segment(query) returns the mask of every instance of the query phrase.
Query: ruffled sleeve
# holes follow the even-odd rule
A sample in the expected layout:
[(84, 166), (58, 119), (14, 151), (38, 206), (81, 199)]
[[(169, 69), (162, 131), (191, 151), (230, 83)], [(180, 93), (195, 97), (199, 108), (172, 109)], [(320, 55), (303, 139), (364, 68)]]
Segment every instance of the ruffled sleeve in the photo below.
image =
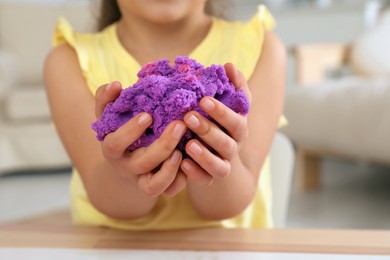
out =
[(270, 30), (274, 29), (275, 26), (276, 28), (276, 22), (274, 18), (271, 13), (266, 6), (262, 5), (259, 5), (258, 8), (257, 17), (258, 19), (263, 25), (266, 30)]
[(75, 45), (75, 40), (74, 33), (73, 29), (67, 20), (62, 17), (58, 19), (57, 24), (54, 31), (53, 40), (53, 46), (56, 46), (63, 43), (68, 43), (73, 46)]
[(263, 5), (259, 5), (256, 13), (251, 19), (244, 23), (242, 28), (241, 35), (236, 39), (238, 47), (239, 46), (241, 47), (237, 49), (242, 53), (237, 54), (241, 57), (245, 57), (245, 63), (240, 69), (243, 73), (246, 79), (249, 79), (253, 73), (256, 66), (261, 55), (264, 38), (267, 30), (271, 30), (275, 27), (276, 23), (272, 15), (267, 8)]
[(98, 87), (111, 81), (107, 73), (107, 69), (105, 65), (107, 64), (107, 54), (105, 54), (104, 45), (101, 34), (97, 33), (80, 33), (75, 31), (67, 20), (60, 17), (55, 28), (52, 40), (54, 46), (65, 43), (71, 46), (76, 52), (79, 64), (89, 89), (94, 95)]
[(59, 18), (59, 19), (55, 28), (53, 36), (53, 46), (56, 46), (65, 43), (69, 44), (76, 52), (77, 54), (80, 66), (83, 72), (85, 72), (89, 69), (88, 66), (88, 59), (87, 50), (83, 46), (82, 42), (78, 39), (82, 36), (75, 32), (69, 22), (64, 18)]
[(263, 5), (259, 5), (257, 8), (257, 12), (252, 18), (249, 22), (248, 24), (258, 30), (258, 29), (262, 28), (264, 30), (271, 30), (275, 28), (276, 26), (276, 22), (273, 16), (267, 7)]

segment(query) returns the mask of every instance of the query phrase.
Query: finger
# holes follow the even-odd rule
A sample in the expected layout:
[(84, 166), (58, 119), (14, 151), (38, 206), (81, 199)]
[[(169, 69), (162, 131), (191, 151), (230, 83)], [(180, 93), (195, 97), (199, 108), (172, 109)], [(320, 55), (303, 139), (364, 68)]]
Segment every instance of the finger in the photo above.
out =
[(105, 85), (103, 85), (97, 89), (95, 97), (96, 106), (95, 104), (95, 113), (97, 118), (99, 118), (102, 114), (107, 104), (115, 100), (119, 95), (122, 89), (121, 83), (117, 81), (113, 82)]
[(245, 80), (243, 76), (238, 70), (232, 63), (226, 63), (224, 66), (226, 73), (226, 74), (231, 82), (233, 83), (236, 88), (237, 89), (242, 88), (245, 82)]
[(175, 179), (171, 185), (164, 191), (164, 194), (170, 197), (174, 196), (185, 188), (187, 183), (187, 178), (185, 174), (181, 171), (179, 170), (178, 174), (177, 174)]
[(185, 124), (181, 121), (172, 121), (166, 128), (163, 132), (161, 136), (157, 139), (149, 146), (145, 149), (143, 155), (135, 158), (133, 166), (136, 172), (145, 172), (150, 171), (155, 168), (168, 158), (172, 153), (175, 149), (184, 134), (186, 129)]
[(113, 159), (117, 159), (121, 157), (130, 145), (136, 141), (145, 131), (149, 127), (152, 122), (152, 117), (147, 113), (140, 113), (120, 127), (116, 131), (109, 134), (105, 137), (102, 143), (102, 147), (103, 155), (107, 158)]
[(229, 160), (236, 154), (237, 150), (237, 143), (234, 139), (224, 132), (217, 126), (211, 122), (199, 113), (194, 111), (191, 111), (184, 116), (184, 121), (189, 128), (218, 153), (222, 157)]
[(228, 176), (230, 173), (230, 164), (228, 160), (224, 160), (212, 153), (197, 140), (192, 139), (188, 142), (186, 146), (186, 152), (191, 158), (196, 163), (209, 174), (214, 177), (218, 177), (219, 178)]
[(223, 127), (227, 130), (230, 135), (234, 140), (239, 141), (244, 140), (248, 135), (247, 122), (247, 118), (235, 112), (216, 99), (209, 97), (204, 97), (200, 102), (200, 107), (210, 116), (215, 120)]
[(249, 101), (250, 104), (251, 102), (251, 92), (250, 92), (248, 84), (244, 76), (241, 71), (240, 71), (231, 63), (226, 63), (224, 66), (226, 73), (231, 82), (233, 83), (236, 89), (242, 89), (247, 97)]
[(190, 181), (195, 182), (202, 185), (211, 185), (214, 179), (214, 178), (198, 165), (193, 161), (189, 159), (184, 159), (181, 164), (181, 168)]
[(151, 197), (155, 197), (161, 194), (172, 184), (176, 177), (177, 172), (178, 172), (182, 156), (180, 151), (176, 150), (172, 154), (162, 165), (161, 169), (155, 174), (151, 173), (141, 174), (138, 179), (138, 184), (140, 188), (147, 196)]

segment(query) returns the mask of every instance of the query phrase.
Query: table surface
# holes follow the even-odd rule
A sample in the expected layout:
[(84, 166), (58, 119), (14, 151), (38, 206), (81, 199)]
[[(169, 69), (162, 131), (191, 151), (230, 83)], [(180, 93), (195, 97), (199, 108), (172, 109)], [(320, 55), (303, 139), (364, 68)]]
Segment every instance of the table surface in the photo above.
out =
[(390, 255), (390, 231), (358, 230), (281, 229), (203, 229), (172, 231), (157, 231), (135, 232), (123, 231), (104, 228), (74, 226), (68, 223), (63, 224), (57, 223), (16, 223), (0, 225), (0, 247), (4, 248), (27, 247), (95, 249), (136, 249), (159, 250), (193, 250), (216, 251), (242, 251), (275, 252), (316, 253), (355, 254), (381, 254)]

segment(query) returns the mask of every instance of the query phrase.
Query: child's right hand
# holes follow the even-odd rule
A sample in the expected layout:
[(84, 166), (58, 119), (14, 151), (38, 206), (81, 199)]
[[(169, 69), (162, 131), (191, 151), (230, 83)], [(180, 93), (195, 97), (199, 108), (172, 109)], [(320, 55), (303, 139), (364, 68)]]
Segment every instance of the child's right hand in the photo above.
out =
[[(172, 196), (179, 192), (185, 187), (187, 182), (185, 174), (179, 168), (182, 158), (181, 152), (175, 149), (186, 129), (185, 124), (181, 121), (174, 121), (169, 124), (160, 137), (149, 146), (136, 149), (130, 153), (126, 148), (139, 138), (152, 123), (152, 117), (147, 113), (140, 113), (122, 126), (116, 131), (107, 135), (102, 143), (102, 152), (104, 157), (113, 167), (118, 175), (127, 180), (133, 180), (138, 186), (140, 190), (148, 196), (155, 197), (163, 193), (167, 195)], [(101, 116), (106, 105), (116, 99), (120, 93), (122, 88), (119, 82), (115, 81), (110, 84), (101, 86), (97, 91), (95, 97), (95, 112), (98, 119)]]

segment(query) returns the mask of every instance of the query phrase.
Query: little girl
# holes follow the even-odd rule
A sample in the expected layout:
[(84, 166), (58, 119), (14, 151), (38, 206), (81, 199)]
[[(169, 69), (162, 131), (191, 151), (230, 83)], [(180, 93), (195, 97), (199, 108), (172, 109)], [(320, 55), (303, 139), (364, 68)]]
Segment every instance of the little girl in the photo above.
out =
[[(65, 19), (60, 19), (54, 34), (54, 47), (47, 57), (45, 65), (45, 81), (54, 123), (74, 166), (70, 189), (73, 221), (77, 224), (96, 225), (131, 230), (152, 230), (209, 227), (270, 227), (269, 178), (267, 155), (276, 130), (281, 121), (286, 65), (286, 53), (283, 45), (277, 36), (269, 30), (274, 26), (274, 20), (266, 8), (262, 5), (251, 20), (245, 23), (226, 21), (207, 12), (211, 3), (216, 4), (217, 0), (103, 0), (101, 9), (100, 32), (85, 34), (75, 32)], [(145, 63), (161, 59), (174, 60), (176, 56), (189, 56), (205, 66), (213, 64), (224, 64), (228, 76), (235, 86), (244, 90), (251, 102), (250, 112), (247, 117), (237, 114), (212, 97), (204, 97), (200, 102), (200, 107), (223, 127), (224, 131), (195, 111), (188, 112), (182, 120), (170, 123), (159, 138), (149, 146), (129, 152), (125, 149), (141, 136), (152, 122), (152, 115), (145, 113), (138, 114), (116, 131), (106, 136), (102, 144), (96, 140), (96, 134), (91, 128), (91, 123), (101, 116), (104, 106), (117, 98), (122, 88), (132, 85), (137, 81), (137, 73)], [(217, 153), (212, 153), (202, 143), (195, 139), (188, 142), (185, 149), (190, 158), (183, 159), (176, 146), (186, 130), (190, 129)]]

